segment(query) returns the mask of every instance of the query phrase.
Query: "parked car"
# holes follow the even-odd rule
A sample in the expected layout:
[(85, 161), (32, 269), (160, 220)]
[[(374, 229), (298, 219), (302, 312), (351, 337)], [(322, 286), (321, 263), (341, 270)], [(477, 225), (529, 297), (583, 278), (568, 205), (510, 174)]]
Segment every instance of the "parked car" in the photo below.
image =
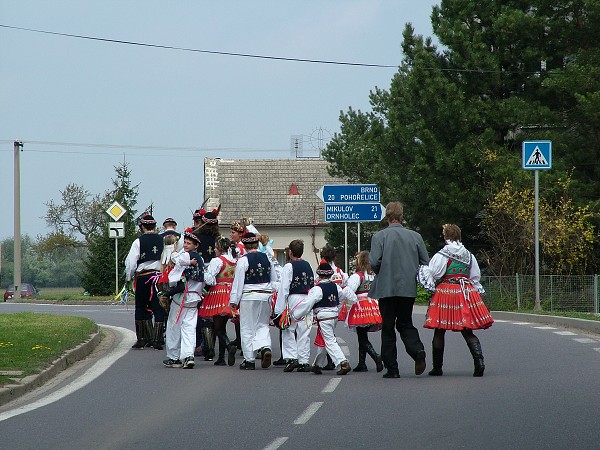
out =
[[(39, 297), (39, 292), (32, 284), (28, 283), (21, 283), (21, 298), (35, 297)], [(9, 285), (4, 294), (4, 303), (9, 299), (13, 299), (15, 291), (14, 284)]]

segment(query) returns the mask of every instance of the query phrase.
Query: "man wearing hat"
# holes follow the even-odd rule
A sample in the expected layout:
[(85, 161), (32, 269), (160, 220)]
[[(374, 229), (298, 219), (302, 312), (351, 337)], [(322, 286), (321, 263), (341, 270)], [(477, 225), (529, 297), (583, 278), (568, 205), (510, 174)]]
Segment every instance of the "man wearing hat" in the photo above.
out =
[(230, 296), (230, 305), (233, 311), (239, 309), (240, 315), (241, 347), (243, 352), (244, 360), (240, 366), (240, 370), (255, 370), (255, 358), (260, 354), (262, 369), (271, 366), (271, 342), (269, 326), (271, 311), (271, 301), (273, 293), (273, 287), (277, 280), (277, 276), (273, 262), (269, 260), (267, 255), (258, 251), (258, 237), (253, 233), (245, 233), (241, 239), (247, 253), (238, 260), (235, 271), (234, 279)]
[[(156, 231), (156, 220), (149, 214), (144, 214), (140, 220), (139, 225), (141, 234), (132, 244), (125, 262), (125, 273), (127, 282), (134, 281), (135, 299), (135, 324), (137, 341), (131, 348), (140, 349), (150, 345), (157, 349), (162, 350), (165, 318), (165, 310), (160, 306), (153, 280), (157, 280), (160, 275), (161, 265), (161, 256), (163, 249), (163, 238)], [(152, 328), (152, 319), (153, 313), (155, 322)]]

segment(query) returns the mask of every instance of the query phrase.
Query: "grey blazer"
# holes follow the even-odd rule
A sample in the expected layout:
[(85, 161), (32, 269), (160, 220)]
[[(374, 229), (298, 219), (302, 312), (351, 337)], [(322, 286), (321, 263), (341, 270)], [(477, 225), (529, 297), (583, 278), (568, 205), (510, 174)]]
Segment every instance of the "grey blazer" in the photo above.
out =
[(415, 298), (417, 294), (417, 283), (416, 278), (419, 265), (428, 265), (429, 257), (422, 236), (418, 233), (408, 229), (397, 223), (392, 223), (387, 228), (376, 233), (372, 239), (369, 260), (371, 266), (376, 275), (369, 292), (369, 297), (376, 299), (397, 296)]

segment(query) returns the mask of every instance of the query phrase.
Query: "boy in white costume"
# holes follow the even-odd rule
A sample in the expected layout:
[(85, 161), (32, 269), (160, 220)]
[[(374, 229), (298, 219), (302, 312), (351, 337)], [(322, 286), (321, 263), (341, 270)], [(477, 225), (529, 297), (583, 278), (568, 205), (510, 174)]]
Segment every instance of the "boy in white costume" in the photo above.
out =
[(194, 351), (196, 344), (196, 327), (198, 316), (197, 305), (201, 299), (201, 295), (204, 284), (203, 277), (204, 262), (197, 251), (201, 239), (188, 228), (184, 233), (183, 250), (179, 252), (173, 252), (171, 259), (175, 266), (169, 274), (169, 285), (174, 287), (174, 291), (170, 292), (173, 298), (169, 314), (166, 335), (166, 348), (167, 358), (163, 363), (165, 367), (174, 368), (183, 367), (191, 370), (194, 366)]

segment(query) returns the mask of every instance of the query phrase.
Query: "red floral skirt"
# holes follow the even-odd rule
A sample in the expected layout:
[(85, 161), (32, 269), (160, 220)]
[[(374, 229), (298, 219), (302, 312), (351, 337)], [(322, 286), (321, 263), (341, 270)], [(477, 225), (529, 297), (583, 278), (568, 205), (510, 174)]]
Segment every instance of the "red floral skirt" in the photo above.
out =
[(467, 329), (475, 330), (488, 328), (492, 326), (493, 320), (489, 311), (482, 300), (481, 296), (471, 283), (467, 281), (462, 284), (443, 282), (438, 285), (435, 292), (431, 298), (425, 321), (424, 327), (433, 329), (437, 328), (456, 331)]
[(198, 310), (198, 315), (202, 317), (211, 317), (217, 315), (232, 317), (233, 315), (229, 305), (230, 300), (231, 284), (229, 283), (223, 283), (211, 287), (205, 296)]
[(369, 298), (362, 300), (360, 300), (352, 305), (348, 314), (347, 322), (349, 327), (369, 327), (369, 331), (377, 331), (381, 330), (382, 324), (382, 320), (377, 301)]

